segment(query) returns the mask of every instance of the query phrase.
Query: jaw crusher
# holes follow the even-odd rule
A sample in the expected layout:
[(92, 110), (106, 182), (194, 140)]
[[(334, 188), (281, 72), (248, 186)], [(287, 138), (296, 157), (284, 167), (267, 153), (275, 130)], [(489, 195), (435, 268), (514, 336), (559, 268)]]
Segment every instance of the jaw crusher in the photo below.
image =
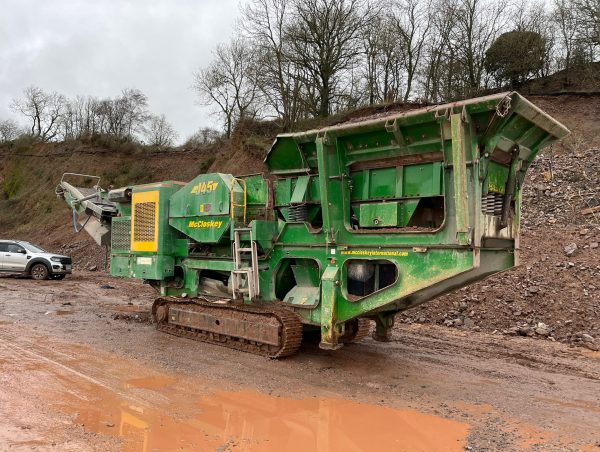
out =
[(99, 244), (110, 240), (110, 272), (112, 276), (144, 279), (160, 294), (152, 306), (152, 317), (160, 331), (276, 358), (293, 354), (300, 346), (303, 331), (310, 330), (320, 333), (320, 348), (331, 349), (362, 339), (375, 322), (374, 339), (387, 341), (397, 313), (484, 278), (518, 265), (521, 190), (528, 167), (542, 148), (566, 136), (570, 131), (517, 93), (509, 92), (304, 132), (278, 135), (265, 159), (268, 173), (235, 177), (220, 173), (201, 174), (189, 182), (165, 181), (110, 190), (79, 188), (63, 179), (56, 190), (83, 223), (94, 220), (88, 231)]

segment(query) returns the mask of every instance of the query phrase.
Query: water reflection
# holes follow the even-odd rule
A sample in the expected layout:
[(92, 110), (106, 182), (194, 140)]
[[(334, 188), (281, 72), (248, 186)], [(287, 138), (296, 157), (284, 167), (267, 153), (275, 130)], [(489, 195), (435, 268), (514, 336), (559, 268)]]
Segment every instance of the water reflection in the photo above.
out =
[(397, 410), (381, 406), (362, 404), (340, 399), (311, 398), (302, 400), (274, 397), (251, 391), (219, 392), (204, 397), (186, 409), (165, 413), (124, 403), (109, 395), (86, 408), (80, 405), (78, 419), (86, 428), (102, 433), (121, 436), (125, 451), (173, 450), (303, 451), (350, 451), (383, 450), (390, 451), (417, 450), (438, 451), (462, 450), (468, 430), (468, 425), (410, 410)]

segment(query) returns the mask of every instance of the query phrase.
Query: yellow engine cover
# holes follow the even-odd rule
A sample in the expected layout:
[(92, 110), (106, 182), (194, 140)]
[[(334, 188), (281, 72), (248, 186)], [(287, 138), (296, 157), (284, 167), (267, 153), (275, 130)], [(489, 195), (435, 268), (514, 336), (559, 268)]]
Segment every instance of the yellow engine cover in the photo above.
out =
[(132, 197), (131, 238), (131, 251), (137, 251), (156, 252), (158, 249), (159, 191), (148, 191), (146, 192), (133, 192)]

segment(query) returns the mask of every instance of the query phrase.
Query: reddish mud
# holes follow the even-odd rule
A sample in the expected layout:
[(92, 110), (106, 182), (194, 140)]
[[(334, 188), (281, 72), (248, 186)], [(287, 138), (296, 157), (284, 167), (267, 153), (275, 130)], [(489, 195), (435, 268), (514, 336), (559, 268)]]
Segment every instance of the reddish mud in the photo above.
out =
[[(334, 352), (323, 351), (308, 342), (294, 358), (276, 361), (159, 333), (150, 325), (122, 314), (147, 311), (153, 298), (152, 290), (136, 282), (118, 280), (87, 272), (61, 281), (37, 281), (0, 277), (0, 450), (126, 450), (306, 451), (421, 450), (600, 450), (600, 356), (596, 352), (549, 341), (456, 330), (433, 325), (400, 325), (394, 330), (392, 342), (383, 345), (370, 339)], [(99, 288), (104, 282), (116, 287), (113, 291)]]
[(55, 410), (57, 416), (66, 415), (66, 420), (60, 423), (49, 422), (44, 432), (33, 437), (18, 431), (6, 434), (4, 445), (22, 447), (41, 447), (60, 444), (63, 432), (79, 426), (85, 432), (116, 440), (110, 447), (125, 450), (176, 450), (317, 451), (410, 450), (449, 451), (464, 449), (469, 428), (468, 424), (408, 409), (402, 410), (334, 398), (317, 398), (295, 399), (269, 395), (247, 389), (233, 392), (216, 390), (207, 386), (198, 387), (194, 379), (183, 375), (166, 374), (124, 379), (133, 375), (148, 375), (156, 371), (121, 357), (53, 341), (48, 348), (32, 336), (24, 340), (9, 326), (0, 334), (0, 351), (3, 376), (25, 388), (28, 399), (34, 399)]

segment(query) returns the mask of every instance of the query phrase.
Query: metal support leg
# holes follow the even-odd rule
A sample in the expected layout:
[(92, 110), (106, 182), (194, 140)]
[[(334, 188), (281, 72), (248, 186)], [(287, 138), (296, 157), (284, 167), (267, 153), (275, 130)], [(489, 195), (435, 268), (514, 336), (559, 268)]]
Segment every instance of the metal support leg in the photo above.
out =
[(454, 202), (457, 240), (460, 245), (467, 245), (471, 244), (469, 217), (469, 195), (467, 185), (467, 170), (466, 165), (467, 157), (467, 151), (470, 147), (468, 129), (469, 125), (465, 120), (462, 114), (451, 114), (451, 121), (452, 143), (452, 163)]
[(344, 329), (344, 323), (336, 325), (336, 301), (339, 290), (339, 280), (340, 272), (339, 267), (329, 265), (324, 272), (321, 281), (321, 337), (320, 348), (330, 350), (342, 348), (343, 344), (338, 342), (339, 338), (343, 335)]
[(391, 339), (391, 330), (394, 324), (394, 318), (396, 313), (391, 313), (389, 314), (383, 313), (378, 315), (375, 319), (376, 327), (375, 331), (373, 333), (373, 339), (380, 342), (389, 342)]

